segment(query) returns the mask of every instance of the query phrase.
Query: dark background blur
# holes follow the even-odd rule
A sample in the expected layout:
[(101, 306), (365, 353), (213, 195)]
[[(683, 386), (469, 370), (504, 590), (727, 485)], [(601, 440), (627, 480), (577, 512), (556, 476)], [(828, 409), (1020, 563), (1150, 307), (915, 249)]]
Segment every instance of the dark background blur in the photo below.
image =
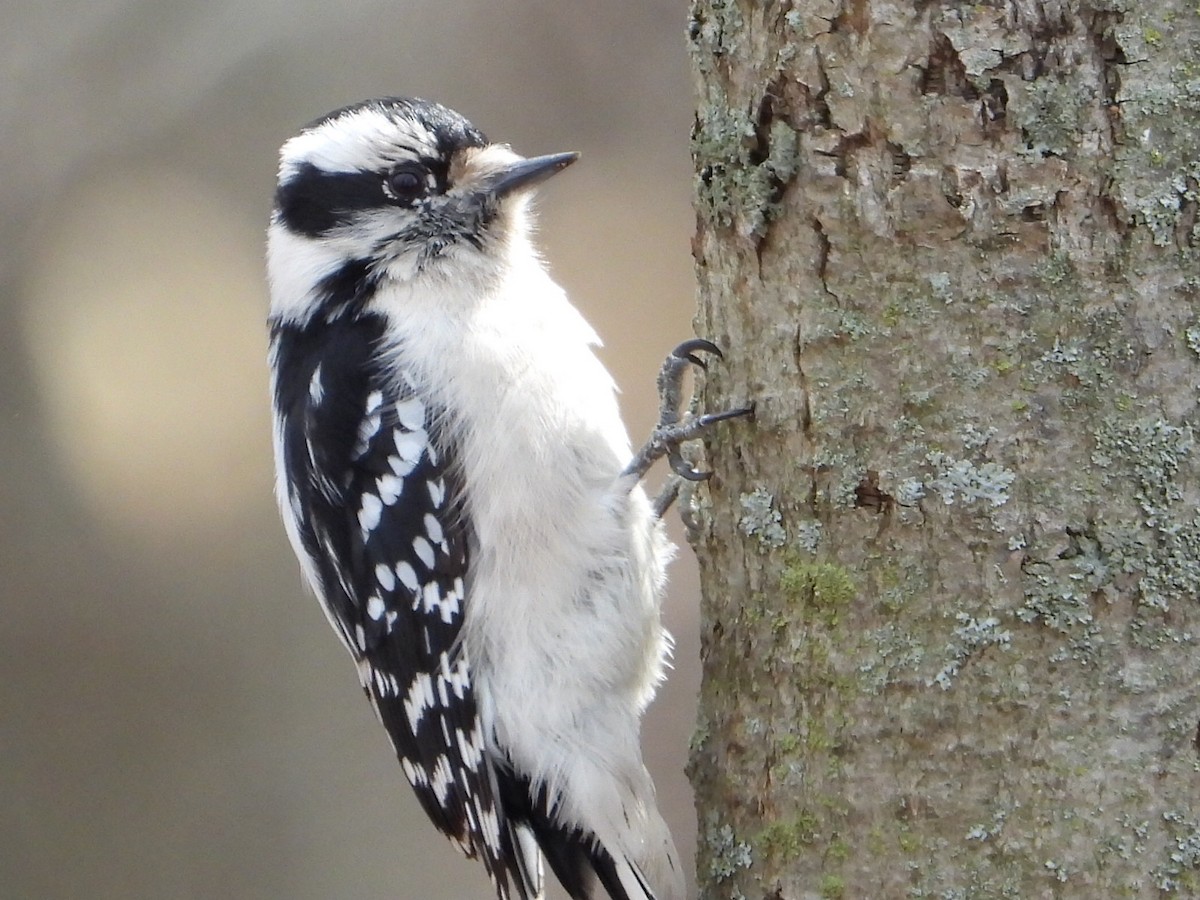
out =
[[(334, 107), (369, 96), (410, 93), (446, 103), (522, 153), (582, 150), (584, 160), (542, 192), (541, 242), (554, 273), (604, 337), (635, 441), (653, 421), (654, 377), (662, 353), (691, 333), (690, 93), (684, 42), (685, 3), (667, 0), (567, 4), (552, 0), (368, 2), (109, 0), (48, 4), (0, 1), (0, 451), (0, 898), (486, 898), (482, 869), (464, 860), (421, 817), (344, 652), (301, 582), (273, 505), (265, 360), (263, 240), (279, 145), (303, 123)], [(676, 672), (649, 713), (644, 743), (673, 832), (690, 858), (695, 827), (683, 766), (694, 714), (696, 586), (688, 552), (673, 567), (667, 620), (679, 640)]]

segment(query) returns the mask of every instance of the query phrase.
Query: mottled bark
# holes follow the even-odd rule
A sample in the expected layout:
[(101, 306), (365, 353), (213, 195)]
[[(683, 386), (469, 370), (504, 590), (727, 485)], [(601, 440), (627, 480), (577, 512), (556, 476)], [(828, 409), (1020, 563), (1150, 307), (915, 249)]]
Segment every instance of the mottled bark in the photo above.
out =
[(695, 253), (702, 297), (697, 330), (727, 348), (727, 362), (709, 377), (708, 407), (754, 399), (757, 419), (721, 428), (708, 450), (716, 476), (702, 494), (697, 545), (704, 584), (702, 711), (691, 765), (700, 817), (699, 875), (702, 898), (1141, 897), (1200, 896), (1200, 462), (1194, 442), (1200, 374), (1200, 235), (1196, 217), (1200, 160), (1200, 13), (1194, 0), (949, 3), (864, 0), (765, 3), (695, 0), (689, 29), (698, 95), (694, 142), (698, 223)]

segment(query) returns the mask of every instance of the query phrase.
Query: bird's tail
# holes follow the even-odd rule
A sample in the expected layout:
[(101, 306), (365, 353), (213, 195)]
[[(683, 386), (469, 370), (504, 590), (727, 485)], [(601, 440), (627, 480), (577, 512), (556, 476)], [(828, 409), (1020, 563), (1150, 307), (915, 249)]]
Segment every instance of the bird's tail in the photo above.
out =
[(517, 865), (516, 879), (524, 892), (521, 896), (533, 900), (544, 900), (543, 887), (543, 872), (542, 859), (536, 835), (525, 823), (510, 823), (510, 832), (516, 853)]
[(608, 851), (578, 829), (567, 829), (554, 823), (547, 817), (534, 825), (534, 831), (550, 866), (572, 900), (658, 900), (640, 869), (628, 859), (616, 860)]
[[(682, 900), (682, 877), (665, 825), (661, 825), (662, 839), (665, 843), (662, 854), (672, 872), (658, 873), (658, 884), (636, 859), (616, 848), (609, 849), (597, 836), (579, 827), (565, 825), (558, 821), (544, 786), (532, 789), (527, 781), (518, 777), (509, 777), (504, 802), (511, 816), (519, 819), (536, 841), (555, 875), (573, 900)], [(650, 808), (649, 815), (658, 818), (657, 812)]]

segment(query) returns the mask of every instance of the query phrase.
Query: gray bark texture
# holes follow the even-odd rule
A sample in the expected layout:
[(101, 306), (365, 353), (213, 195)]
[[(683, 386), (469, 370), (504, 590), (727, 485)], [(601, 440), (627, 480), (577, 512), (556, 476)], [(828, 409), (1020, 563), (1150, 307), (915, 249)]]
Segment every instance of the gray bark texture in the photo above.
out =
[(706, 383), (706, 409), (754, 400), (755, 420), (720, 425), (706, 451), (715, 476), (700, 492), (694, 543), (702, 565), (704, 684), (691, 764), (700, 821), (698, 872), (703, 899), (1200, 897), (1200, 459), (1195, 442), (1200, 364), (1200, 8), (1194, 0), (947, 2), (693, 0), (689, 33), (698, 99), (694, 137), (698, 230), (694, 249), (702, 299), (696, 329), (728, 352)]

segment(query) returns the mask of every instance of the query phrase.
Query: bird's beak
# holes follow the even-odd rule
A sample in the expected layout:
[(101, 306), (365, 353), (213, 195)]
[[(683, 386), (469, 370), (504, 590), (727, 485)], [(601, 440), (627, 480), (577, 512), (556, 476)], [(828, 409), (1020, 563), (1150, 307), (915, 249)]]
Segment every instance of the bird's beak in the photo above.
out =
[(567, 152), (517, 160), (490, 175), (484, 191), (493, 198), (500, 198), (526, 188), (532, 187), (561, 171), (578, 159), (579, 154), (575, 152)]

